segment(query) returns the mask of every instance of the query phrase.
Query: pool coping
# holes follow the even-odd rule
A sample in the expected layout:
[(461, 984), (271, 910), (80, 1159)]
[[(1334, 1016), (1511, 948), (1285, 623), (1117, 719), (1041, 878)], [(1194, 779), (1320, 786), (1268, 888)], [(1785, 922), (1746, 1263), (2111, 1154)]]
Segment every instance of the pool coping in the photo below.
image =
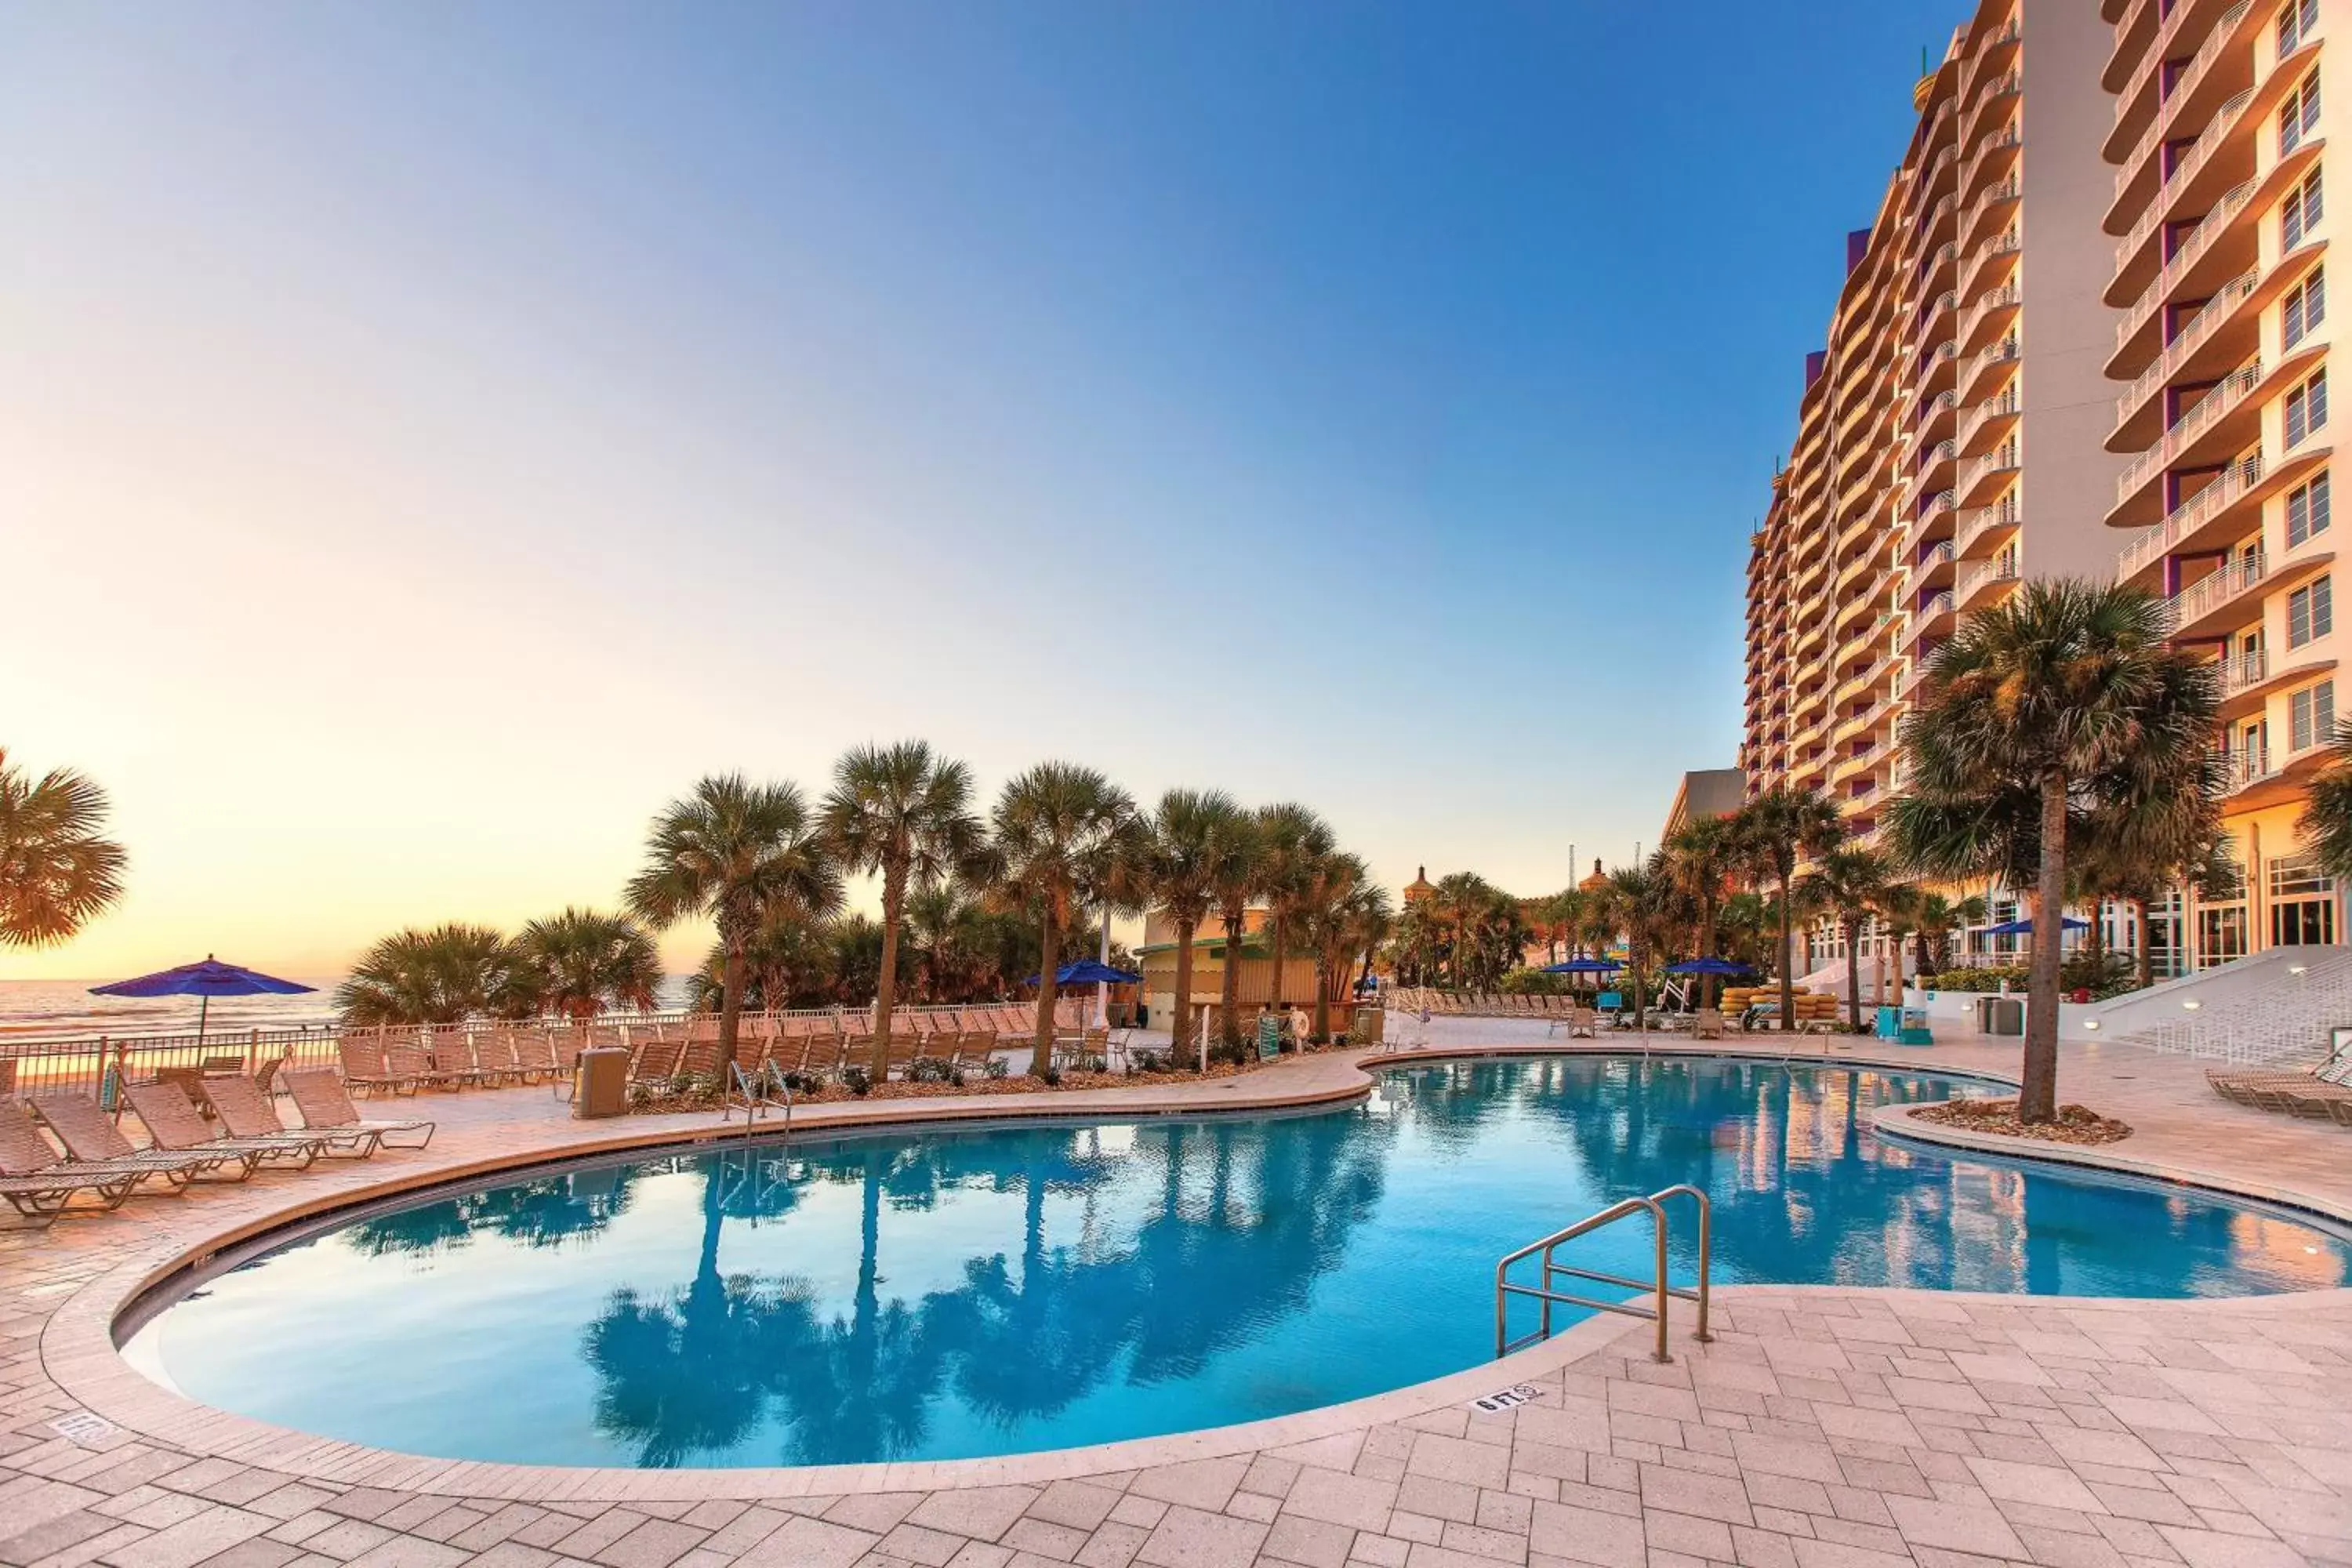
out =
[[(39, 1333), (40, 1362), (58, 1388), (114, 1426), (194, 1454), (266, 1468), (291, 1477), (431, 1494), (538, 1501), (650, 1499), (758, 1500), (1028, 1485), (1288, 1447), (1427, 1415), (1564, 1368), (1651, 1329), (1607, 1315), (1580, 1321), (1547, 1341), (1491, 1362), (1352, 1401), (1252, 1422), (1037, 1453), (958, 1459), (827, 1466), (653, 1469), (529, 1465), (429, 1458), (322, 1436), (204, 1405), (155, 1383), (121, 1355), (115, 1324), (153, 1289), (226, 1250), (321, 1215), (484, 1175), (630, 1152), (698, 1148), (746, 1138), (740, 1124), (614, 1128), (559, 1145), (412, 1167), (270, 1206), (218, 1227), (169, 1238), (90, 1279), (57, 1306)], [(1456, 1060), (1556, 1056), (1674, 1056), (1932, 1073), (1998, 1084), (2015, 1081), (1982, 1068), (1939, 1065), (1929, 1052), (1896, 1058), (1864, 1049), (1801, 1054), (1735, 1041), (1566, 1042), (1550, 1040), (1358, 1052), (1345, 1058), (1349, 1079), (1298, 1089), (1271, 1083), (1228, 1104), (1199, 1104), (1200, 1085), (1184, 1100), (1107, 1100), (1103, 1090), (1072, 1093), (1067, 1106), (1003, 1106), (999, 1096), (956, 1101), (838, 1102), (795, 1117), (793, 1135), (971, 1122), (1153, 1120), (1335, 1107), (1367, 1097), (1383, 1070)], [(2209, 1176), (2110, 1152), (2128, 1145), (2016, 1148), (2017, 1142), (1915, 1120), (1910, 1105), (1873, 1110), (1864, 1122), (1874, 1135), (2032, 1163), (2037, 1161), (2142, 1177), (2312, 1213), (2352, 1226), (2352, 1208), (2246, 1177), (2221, 1185)], [(1814, 1291), (1912, 1300), (2017, 1304), (2015, 1294), (1819, 1285), (1724, 1286), (1717, 1299), (1782, 1298)], [(2352, 1300), (2352, 1287), (2196, 1301), (2199, 1310), (2320, 1310)], [(2144, 1312), (2174, 1304), (2133, 1298), (2063, 1298), (2070, 1310)], [(1280, 1071), (1223, 1081), (1244, 1090)]]

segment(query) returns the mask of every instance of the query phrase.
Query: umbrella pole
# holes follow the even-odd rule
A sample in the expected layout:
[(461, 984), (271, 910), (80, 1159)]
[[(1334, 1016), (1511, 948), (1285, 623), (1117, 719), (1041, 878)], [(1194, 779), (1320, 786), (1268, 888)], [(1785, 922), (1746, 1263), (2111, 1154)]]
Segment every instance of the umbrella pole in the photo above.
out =
[(209, 994), (200, 996), (200, 1016), (199, 1020), (198, 1043), (200, 1051), (204, 1041), (208, 1013)]

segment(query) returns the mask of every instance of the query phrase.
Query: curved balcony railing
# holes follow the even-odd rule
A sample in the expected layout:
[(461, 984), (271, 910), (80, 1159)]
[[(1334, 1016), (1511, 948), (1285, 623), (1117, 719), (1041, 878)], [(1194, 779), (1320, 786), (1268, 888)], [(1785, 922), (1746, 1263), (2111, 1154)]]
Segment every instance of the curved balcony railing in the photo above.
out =
[(2164, 302), (2177, 284), (2222, 231), (2248, 205), (2259, 182), (2250, 178), (2226, 194), (2182, 242), (2149, 286), (2116, 324), (2116, 343), (2119, 349), (2137, 334)]
[(2164, 601), (2163, 609), (2167, 627), (2175, 631), (2203, 617), (2259, 585), (2266, 576), (2266, 558), (2259, 552), (2236, 558)]
[(1959, 602), (1965, 603), (1981, 588), (1992, 584), (2017, 579), (2020, 574), (2017, 562), (2010, 556), (2000, 556), (1980, 564), (1963, 575), (1958, 584), (1958, 593)]
[(2168, 429), (2161, 439), (2126, 467), (2116, 479), (2116, 500), (2118, 505), (2176, 460), (2181, 452), (2242, 401), (2262, 378), (2262, 365), (2258, 360), (2238, 369), (2210, 389)]
[(2123, 424), (2183, 365), (2236, 310), (2259, 285), (2259, 271), (2252, 269), (2223, 284), (2190, 321), (2183, 326), (2160, 355), (2133, 383), (2117, 402), (2116, 424)]
[(2158, 193), (2126, 237), (2116, 244), (2114, 262), (2118, 271), (2125, 267), (2161, 224), (2165, 216), (2164, 194), (2193, 174), (2206, 157), (2229, 134), (2254, 94), (2250, 87), (2225, 103), (2195, 142), (2179, 154), (2161, 176)]
[(2255, 648), (2234, 655), (2226, 655), (2217, 661), (2220, 689), (2223, 697), (2236, 695), (2261, 684), (2268, 678), (2266, 649)]

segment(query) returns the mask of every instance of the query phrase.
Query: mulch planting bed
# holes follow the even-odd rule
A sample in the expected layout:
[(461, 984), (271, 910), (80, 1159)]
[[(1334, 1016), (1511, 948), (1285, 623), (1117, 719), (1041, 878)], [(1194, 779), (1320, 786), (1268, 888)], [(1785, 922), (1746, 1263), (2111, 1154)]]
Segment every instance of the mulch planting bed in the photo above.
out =
[(1911, 1112), (1915, 1119), (2000, 1136), (2074, 1145), (2097, 1145), (2116, 1142), (2131, 1135), (2133, 1129), (2126, 1122), (2101, 1116), (2080, 1104), (2063, 1105), (2055, 1123), (2028, 1124), (2018, 1121), (2016, 1100), (1964, 1099), (1921, 1108)]
[[(1045, 1093), (1129, 1087), (1149, 1087), (1204, 1081), (1204, 1075), (1190, 1070), (1125, 1073), (1065, 1071), (1054, 1085), (1018, 1074), (993, 1079), (976, 1073), (968, 1074), (961, 1084), (934, 1080), (911, 1081), (898, 1079), (870, 1087), (862, 1096), (840, 1082), (827, 1082), (820, 1088), (797, 1090), (793, 1099), (799, 1105)], [(634, 1095), (627, 1108), (630, 1114), (656, 1114), (719, 1110), (719, 1100), (714, 1093)], [(1242, 1069), (1231, 1062), (1212, 1064), (1205, 1075), (1207, 1081), (1236, 1077)]]

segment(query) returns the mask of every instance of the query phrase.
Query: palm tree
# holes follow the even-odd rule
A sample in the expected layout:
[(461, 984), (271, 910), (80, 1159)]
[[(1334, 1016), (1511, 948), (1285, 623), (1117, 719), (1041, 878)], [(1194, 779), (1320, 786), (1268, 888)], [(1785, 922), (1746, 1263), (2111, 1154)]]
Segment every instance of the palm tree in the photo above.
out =
[(336, 994), (344, 1022), (357, 1026), (453, 1024), (485, 1016), (525, 1016), (537, 1011), (537, 993), (513, 946), (494, 928), (454, 921), (430, 930), (406, 929), (380, 940), (363, 955)]
[(873, 1031), (873, 1072), (877, 1081), (887, 1074), (900, 935), (909, 888), (926, 888), (972, 868), (982, 850), (983, 828), (970, 808), (971, 787), (969, 771), (962, 763), (934, 756), (927, 743), (914, 740), (886, 748), (861, 745), (845, 753), (836, 764), (835, 786), (822, 806), (822, 833), (837, 863), (847, 872), (878, 872), (882, 879), (882, 943)]
[[(2297, 826), (2299, 836), (2324, 870), (2341, 884), (2352, 879), (2352, 718), (2339, 724), (2331, 738), (2331, 754), (2324, 769), (2313, 780)], [(5, 827), (0, 827), (0, 845), (5, 844)]]
[(110, 808), (104, 791), (79, 773), (56, 768), (36, 781), (8, 762), (5, 748), (0, 748), (0, 947), (39, 948), (66, 941), (121, 900), (127, 856), (121, 846), (98, 833)]
[(1923, 814), (1974, 820), (2009, 846), (2031, 895), (2034, 929), (2019, 1113), (2029, 1123), (2050, 1121), (2056, 1114), (2056, 1033), (2068, 833), (2078, 814), (2126, 807), (2207, 777), (2219, 694), (2210, 665), (2166, 645), (2163, 606), (2145, 592), (2057, 578), (2030, 582), (2006, 602), (1969, 616), (1930, 658), (1917, 704), (1904, 724), (1903, 742), (1913, 763), (1912, 797), (1923, 803), (1898, 842), (1916, 856), (1936, 851), (1937, 840), (1917, 841)]
[(719, 1072), (724, 1076), (734, 1058), (744, 984), (746, 950), (763, 921), (783, 910), (828, 914), (842, 902), (840, 878), (814, 831), (801, 791), (790, 784), (751, 785), (740, 773), (705, 777), (687, 798), (675, 802), (654, 820), (648, 837), (646, 864), (626, 886), (630, 911), (660, 929), (704, 913), (714, 919), (723, 953)]
[(1231, 825), (1244, 816), (1243, 807), (1223, 791), (1168, 790), (1144, 828), (1131, 871), (1140, 900), (1160, 910), (1169, 921), (1175, 941), (1175, 967), (1171, 1039), (1180, 1047), (1189, 1039), (1195, 939), (1200, 926), (1218, 905), (1220, 858), (1231, 838)]
[[(1741, 859), (1735, 823), (1727, 817), (1696, 817), (1684, 825), (1663, 847), (1664, 874), (1696, 912), (1698, 957), (1716, 957), (1717, 918)], [(1718, 983), (1703, 978), (1702, 994), (1712, 996)]]
[(1636, 1030), (1646, 1030), (1646, 979), (1652, 954), (1671, 920), (1675, 889), (1663, 865), (1664, 854), (1654, 852), (1645, 863), (1612, 869), (1601, 900), (1611, 922), (1625, 938), (1635, 992)]
[(1873, 914), (1881, 908), (1891, 887), (1888, 866), (1882, 857), (1866, 849), (1836, 848), (1822, 855), (1799, 886), (1797, 896), (1803, 902), (1830, 913), (1836, 921), (1846, 949), (1850, 1026), (1858, 1033), (1862, 1027), (1861, 1000), (1859, 988), (1860, 948), (1863, 933)]
[(1071, 764), (1048, 762), (1035, 766), (1008, 783), (994, 809), (993, 822), (1005, 895), (1037, 921), (1041, 933), (1038, 999), (1030, 1076), (1045, 1079), (1051, 1064), (1060, 935), (1080, 912), (1112, 899), (1126, 868), (1134, 863), (1139, 826), (1132, 799), (1099, 772)]
[(1771, 880), (1778, 896), (1779, 927), (1780, 1027), (1785, 1031), (1795, 1027), (1792, 882), (1800, 855), (1819, 857), (1836, 847), (1844, 837), (1843, 822), (1834, 804), (1821, 792), (1775, 785), (1744, 805), (1732, 819), (1740, 858), (1754, 878)]
[(1286, 1006), (1289, 926), (1296, 921), (1321, 861), (1337, 852), (1336, 835), (1319, 816), (1303, 805), (1286, 803), (1259, 808), (1260, 890), (1266, 899), (1276, 1003)]
[(1385, 935), (1392, 910), (1386, 889), (1376, 884), (1367, 865), (1355, 855), (1335, 852), (1321, 858), (1299, 893), (1294, 911), (1299, 930), (1314, 955), (1316, 970), (1313, 1033), (1319, 1040), (1330, 1036), (1330, 1005), (1339, 977), (1351, 968), (1353, 956), (1371, 951)]
[(1220, 1037), (1227, 1047), (1238, 1047), (1242, 1037), (1238, 1011), (1238, 989), (1247, 906), (1262, 887), (1263, 847), (1259, 833), (1261, 818), (1254, 813), (1239, 812), (1218, 822), (1209, 859), (1223, 938), (1221, 964)]
[(593, 1018), (612, 1006), (652, 1011), (664, 976), (656, 942), (646, 930), (627, 916), (568, 907), (558, 915), (529, 922), (514, 942), (514, 960), (534, 978), (541, 1005), (577, 1022)]

